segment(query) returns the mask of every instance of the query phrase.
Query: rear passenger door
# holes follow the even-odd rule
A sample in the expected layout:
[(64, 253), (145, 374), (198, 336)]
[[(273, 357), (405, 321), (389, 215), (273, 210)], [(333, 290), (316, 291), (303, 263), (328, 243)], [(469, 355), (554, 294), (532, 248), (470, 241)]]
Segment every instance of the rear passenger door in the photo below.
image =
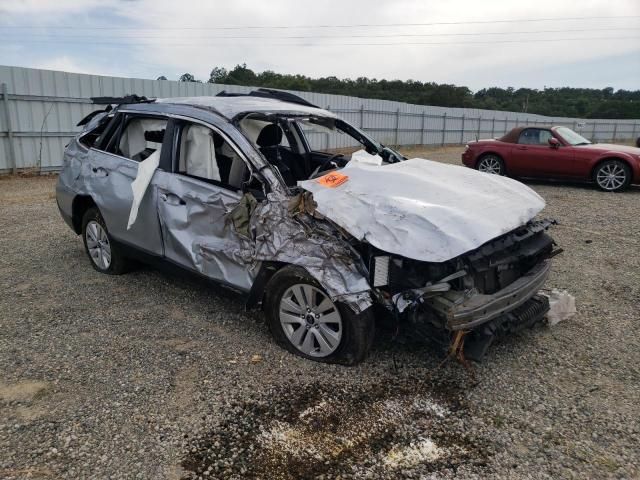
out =
[(160, 219), (166, 259), (213, 279), (247, 291), (252, 285), (254, 276), (236, 256), (240, 243), (238, 236), (227, 221), (227, 216), (239, 203), (242, 197), (242, 184), (249, 179), (248, 162), (230, 139), (219, 130), (202, 123), (174, 120), (174, 130), (172, 174), (162, 176), (163, 181), (158, 184), (158, 211)]
[(161, 156), (170, 154), (170, 140), (165, 152), (165, 134), (168, 122), (166, 118), (160, 115), (131, 113), (119, 113), (114, 118), (104, 134), (90, 150), (86, 179), (87, 186), (105, 221), (110, 234), (118, 241), (128, 244), (155, 255), (162, 255), (163, 251), (161, 234), (156, 205), (156, 191), (152, 184), (148, 187), (138, 211), (136, 222), (127, 230), (127, 225), (133, 200), (133, 196), (131, 184), (137, 175), (139, 163), (158, 150)]

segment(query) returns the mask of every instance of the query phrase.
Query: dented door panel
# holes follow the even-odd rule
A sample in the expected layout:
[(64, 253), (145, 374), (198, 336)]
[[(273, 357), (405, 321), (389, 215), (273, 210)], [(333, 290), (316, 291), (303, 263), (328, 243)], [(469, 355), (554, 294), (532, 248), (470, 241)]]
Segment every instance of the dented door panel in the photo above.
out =
[(227, 221), (227, 216), (239, 203), (242, 194), (183, 175), (163, 173), (158, 183), (158, 209), (166, 258), (182, 266), (214, 279), (243, 290), (249, 290), (259, 268), (259, 263), (249, 266), (233, 253), (239, 250), (240, 240), (232, 227)]
[(136, 246), (156, 255), (162, 255), (162, 245), (158, 217), (156, 211), (156, 191), (152, 183), (147, 190), (140, 205), (137, 221), (127, 231), (127, 223), (133, 199), (131, 184), (136, 177), (137, 173), (138, 162), (94, 149), (90, 149), (83, 173), (86, 177), (83, 183), (99, 209), (107, 225), (108, 230), (113, 237), (123, 242)]

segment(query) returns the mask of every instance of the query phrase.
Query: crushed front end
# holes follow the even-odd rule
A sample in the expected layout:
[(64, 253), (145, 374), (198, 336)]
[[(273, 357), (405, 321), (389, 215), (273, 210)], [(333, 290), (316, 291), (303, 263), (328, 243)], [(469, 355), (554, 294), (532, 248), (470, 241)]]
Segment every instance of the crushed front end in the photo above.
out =
[(370, 247), (366, 255), (369, 260), (370, 281), (379, 302), (386, 306), (396, 321), (409, 328), (412, 334), (448, 347), (456, 335), (460, 338), (464, 337), (464, 356), (480, 362), (494, 339), (533, 325), (542, 319), (549, 309), (547, 298), (538, 294), (548, 276), (551, 264), (550, 258), (561, 250), (554, 250), (555, 242), (545, 231), (555, 222), (548, 220), (529, 221), (520, 228), (488, 242), (474, 250), (448, 261), (437, 263), (418, 261), (382, 252)]

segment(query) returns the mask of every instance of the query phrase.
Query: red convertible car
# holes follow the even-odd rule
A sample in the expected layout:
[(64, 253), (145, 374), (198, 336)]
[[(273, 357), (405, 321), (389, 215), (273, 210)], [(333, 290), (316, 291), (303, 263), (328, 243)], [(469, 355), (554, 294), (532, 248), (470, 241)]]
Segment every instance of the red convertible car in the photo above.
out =
[(633, 183), (640, 183), (640, 148), (620, 145), (592, 143), (569, 128), (560, 126), (552, 127), (516, 127), (501, 138), (469, 142), (462, 155), (462, 162), (467, 166), (484, 172), (502, 175), (556, 179), (567, 179), (593, 181), (602, 189), (608, 191), (621, 191)]

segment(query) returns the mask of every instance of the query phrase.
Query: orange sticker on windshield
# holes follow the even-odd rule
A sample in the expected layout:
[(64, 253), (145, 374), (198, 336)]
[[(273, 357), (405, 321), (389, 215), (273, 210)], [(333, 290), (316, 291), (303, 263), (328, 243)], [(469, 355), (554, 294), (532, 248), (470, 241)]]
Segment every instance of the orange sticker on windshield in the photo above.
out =
[(346, 182), (350, 178), (346, 175), (342, 174), (338, 172), (332, 172), (318, 178), (318, 182), (322, 185), (329, 188), (334, 188), (341, 185)]

